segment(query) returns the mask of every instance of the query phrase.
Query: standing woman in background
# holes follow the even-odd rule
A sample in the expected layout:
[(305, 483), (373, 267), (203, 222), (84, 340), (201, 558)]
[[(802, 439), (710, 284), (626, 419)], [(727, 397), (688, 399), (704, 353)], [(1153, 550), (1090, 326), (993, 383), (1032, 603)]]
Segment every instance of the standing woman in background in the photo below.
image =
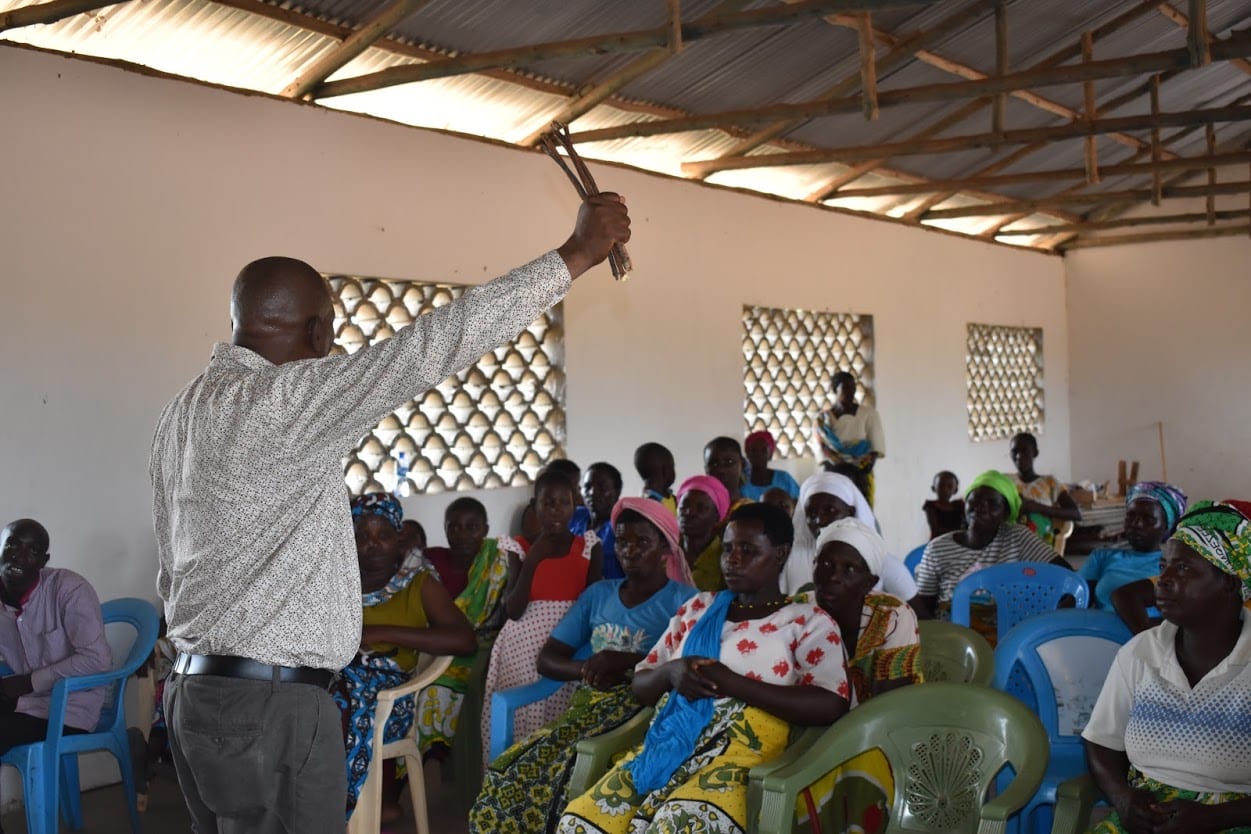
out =
[(818, 414), (815, 422), (814, 441), (817, 458), (828, 471), (840, 463), (852, 464), (863, 474), (866, 496), (872, 506), (875, 492), (873, 469), (877, 459), (885, 456), (885, 441), (880, 416), (873, 406), (855, 401), (857, 381), (851, 372), (841, 371), (831, 377), (831, 388), (834, 398), (830, 407)]

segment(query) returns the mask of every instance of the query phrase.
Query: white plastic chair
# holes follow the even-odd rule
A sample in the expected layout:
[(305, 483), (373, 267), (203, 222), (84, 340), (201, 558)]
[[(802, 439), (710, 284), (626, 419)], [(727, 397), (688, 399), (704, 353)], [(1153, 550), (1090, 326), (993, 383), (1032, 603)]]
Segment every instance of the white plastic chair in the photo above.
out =
[(378, 692), (373, 729), (373, 755), (368, 773), (347, 828), (348, 834), (379, 834), (383, 775), (382, 762), (388, 759), (403, 758), (407, 768), (407, 775), (417, 834), (429, 834), (429, 827), (422, 758), (417, 741), (417, 717), (412, 729), (400, 740), (384, 744), (384, 731), (397, 699), (416, 694), (432, 683), (448, 669), (454, 659), (450, 656), (421, 655), (410, 681), (400, 686)]

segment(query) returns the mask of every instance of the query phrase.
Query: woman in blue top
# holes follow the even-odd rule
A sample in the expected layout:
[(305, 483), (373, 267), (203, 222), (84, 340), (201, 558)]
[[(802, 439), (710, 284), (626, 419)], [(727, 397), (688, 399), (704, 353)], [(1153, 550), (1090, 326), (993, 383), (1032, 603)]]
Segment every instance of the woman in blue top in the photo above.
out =
[(800, 489), (799, 485), (791, 475), (783, 470), (770, 469), (768, 465), (776, 449), (776, 441), (770, 432), (761, 430), (748, 434), (744, 441), (743, 447), (749, 466), (747, 481), (741, 488), (742, 496), (759, 502), (768, 490), (774, 488), (780, 489), (789, 495), (793, 502), (798, 499)]
[[(663, 504), (644, 498), (623, 498), (614, 506), (611, 517), (624, 579), (606, 579), (588, 586), (550, 635), (538, 658), (538, 672), (556, 680), (581, 681), (568, 711), (562, 717), (507, 750), (489, 766), (481, 792), (469, 816), (469, 832), (520, 834), (553, 830), (567, 801), (565, 794), (579, 740), (606, 732), (624, 723), (642, 708), (630, 690), (633, 669), (665, 631), (677, 609), (694, 593), (686, 560), (680, 548), (676, 518)], [(589, 642), (592, 654), (584, 660), (574, 658), (576, 650)]]
[(1090, 584), (1096, 608), (1113, 609), (1111, 598), (1114, 591), (1131, 582), (1159, 575), (1162, 544), (1172, 534), (1179, 518), (1186, 512), (1187, 496), (1175, 487), (1164, 482), (1146, 481), (1134, 485), (1127, 492), (1124, 534), (1129, 547), (1101, 548), (1094, 550), (1078, 571)]

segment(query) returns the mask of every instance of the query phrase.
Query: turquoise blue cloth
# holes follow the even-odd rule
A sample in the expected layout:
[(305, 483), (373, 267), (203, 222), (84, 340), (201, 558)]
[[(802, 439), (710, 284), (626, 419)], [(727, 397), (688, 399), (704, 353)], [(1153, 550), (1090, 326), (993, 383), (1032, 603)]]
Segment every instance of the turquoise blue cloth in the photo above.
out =
[[(641, 794), (647, 794), (664, 786), (680, 766), (693, 752), (696, 741), (712, 719), (715, 699), (707, 697), (692, 701), (673, 691), (648, 728), (640, 754), (625, 766), (630, 771), (635, 789)], [(731, 602), (736, 595), (730, 591), (719, 592), (707, 611), (690, 630), (682, 650), (682, 658), (704, 657), (719, 660), (721, 645), (721, 636)]]
[(1093, 551), (1079, 569), (1079, 574), (1088, 581), (1094, 583), (1095, 607), (1112, 610), (1111, 596), (1114, 591), (1131, 582), (1159, 575), (1161, 550), (1142, 553), (1128, 549), (1114, 548), (1101, 548)]
[(783, 490), (794, 500), (798, 500), (800, 490), (800, 486), (788, 472), (780, 470), (773, 470), (774, 474), (769, 484), (765, 486), (756, 486), (750, 482), (750, 477), (746, 484), (742, 485), (740, 489), (741, 495), (754, 501), (761, 500), (765, 492), (772, 488), (778, 488)]
[(551, 637), (575, 649), (589, 642), (593, 653), (607, 650), (622, 651), (645, 655), (664, 634), (672, 618), (683, 603), (696, 593), (695, 589), (671, 580), (647, 600), (633, 607), (626, 607), (621, 601), (619, 591), (625, 579), (605, 579), (587, 587), (552, 632)]

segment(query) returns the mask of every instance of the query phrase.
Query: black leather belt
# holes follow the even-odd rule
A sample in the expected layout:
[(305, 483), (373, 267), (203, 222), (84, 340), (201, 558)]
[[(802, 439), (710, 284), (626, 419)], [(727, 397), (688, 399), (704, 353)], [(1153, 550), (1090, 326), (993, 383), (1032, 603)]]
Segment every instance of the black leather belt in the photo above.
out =
[(179, 675), (209, 675), (272, 682), (304, 683), (327, 689), (333, 678), (333, 673), (327, 670), (308, 667), (273, 666), (243, 657), (220, 655), (195, 655), (179, 653), (172, 670)]

